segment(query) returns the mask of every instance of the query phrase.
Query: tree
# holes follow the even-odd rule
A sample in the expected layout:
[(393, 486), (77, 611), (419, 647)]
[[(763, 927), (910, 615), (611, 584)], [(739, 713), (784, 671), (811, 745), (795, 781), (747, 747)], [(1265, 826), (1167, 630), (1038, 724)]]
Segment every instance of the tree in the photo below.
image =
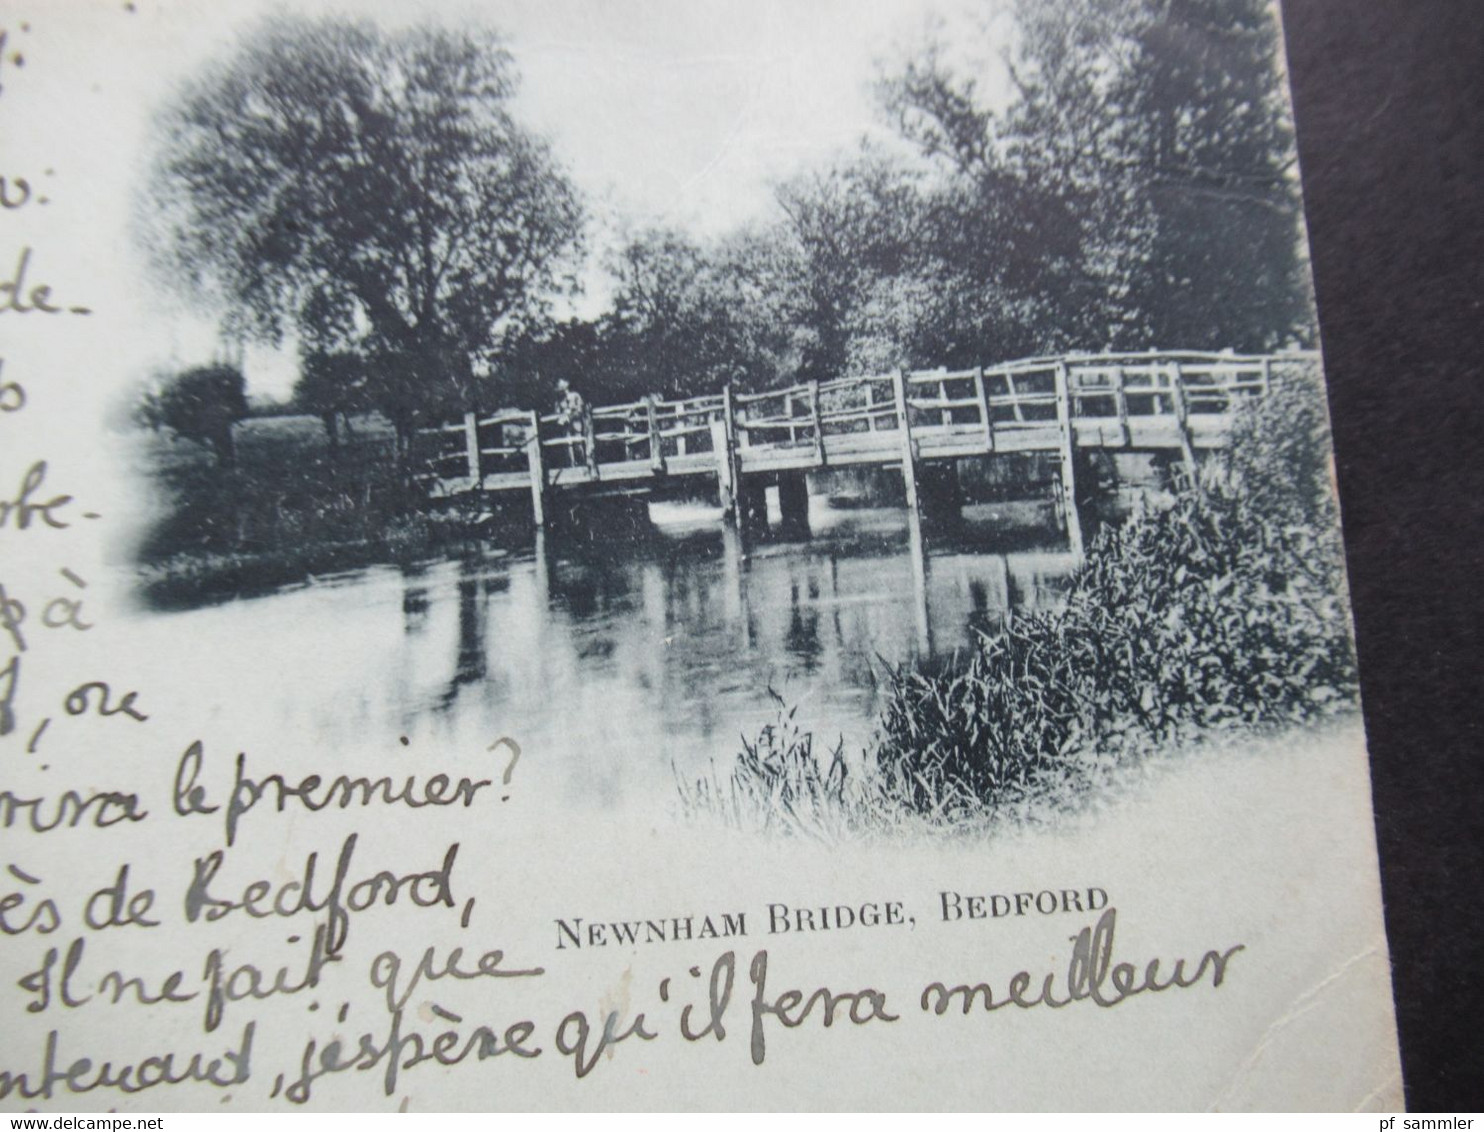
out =
[(756, 237), (743, 234), (713, 246), (703, 246), (676, 231), (656, 229), (639, 234), (621, 249), (611, 265), (618, 282), (613, 312), (599, 326), (606, 392), (630, 397), (652, 392), (679, 398), (711, 393), (730, 382), (750, 389), (776, 383), (788, 335), (787, 320), (777, 308), (777, 269)]
[(528, 326), (501, 344), (498, 361), (480, 381), (489, 389), (489, 398), (504, 407), (516, 407), (550, 413), (557, 399), (557, 382), (565, 380), (588, 400), (599, 400), (599, 382), (603, 393), (611, 392), (612, 352), (603, 341), (604, 321), (573, 318), (562, 321), (549, 321)]
[(884, 100), (903, 133), (940, 167), (961, 197), (962, 232), (972, 234), (980, 218), (1002, 216), (1016, 270), (1004, 280), (1008, 294), (1025, 298), (1037, 327), (1033, 349), (1184, 347), (1272, 348), (1304, 335), (1312, 323), (1302, 259), (1293, 148), (1273, 14), (1267, 0), (1068, 0), (1054, 5), (1021, 0), (1015, 5), (1019, 39), (1010, 59), (1015, 98), (1001, 113), (982, 106), (972, 78), (956, 74), (931, 49), (883, 85)]
[(516, 123), (508, 108), (516, 83), (511, 57), (495, 35), (420, 27), (388, 33), (372, 24), (279, 17), (261, 26), (230, 59), (197, 79), (161, 117), (153, 189), (165, 229), (158, 243), (160, 267), (174, 286), (215, 304), (233, 329), (275, 341), (290, 327), (319, 351), (354, 349), (369, 362), (368, 392), (397, 429), (400, 454), (419, 415), (470, 402), (475, 378), (503, 332), (538, 308), (559, 280), (563, 255), (576, 246), (582, 217), (575, 191), (558, 169), (547, 147)]
[(774, 195), (785, 218), (779, 236), (784, 247), (783, 280), (794, 300), (797, 319), (805, 331), (799, 364), (799, 378), (827, 380), (842, 376), (852, 367), (854, 342), (867, 330), (862, 320), (870, 321), (869, 302), (881, 294), (883, 281), (911, 276), (921, 261), (924, 215), (917, 183), (900, 167), (870, 154), (825, 171), (806, 174), (778, 187)]
[(357, 354), (345, 351), (306, 350), (301, 357), (300, 374), (293, 391), (293, 401), (299, 410), (320, 416), (333, 454), (338, 449), (339, 441), (338, 421), (344, 418), (348, 432), (350, 414), (367, 406), (369, 401), (366, 361)]
[(221, 467), (230, 467), (235, 464), (234, 424), (248, 415), (245, 378), (237, 367), (219, 364), (192, 368), (167, 381), (158, 397), (158, 418), (164, 425), (183, 438), (211, 446)]

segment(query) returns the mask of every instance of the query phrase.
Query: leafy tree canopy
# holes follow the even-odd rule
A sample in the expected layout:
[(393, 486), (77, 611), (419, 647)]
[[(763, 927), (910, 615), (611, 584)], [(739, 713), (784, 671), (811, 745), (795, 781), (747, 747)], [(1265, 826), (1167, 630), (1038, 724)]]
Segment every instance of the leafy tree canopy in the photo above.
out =
[(927, 50), (882, 85), (883, 100), (905, 137), (947, 172), (962, 200), (963, 233), (972, 234), (999, 215), (1013, 218), (1000, 259), (1046, 270), (1015, 271), (1011, 290), (1030, 301), (1036, 349), (1160, 347), (1266, 349), (1306, 338), (1312, 325), (1302, 254), (1292, 132), (1280, 67), (1278, 28), (1267, 0), (1018, 0), (1014, 9), (1019, 39), (1009, 58), (1015, 97), (1002, 112), (983, 106), (972, 75), (955, 74), (939, 50)]
[(375, 364), (368, 386), (400, 429), (421, 409), (469, 398), (473, 377), (502, 331), (539, 310), (544, 295), (559, 281), (564, 254), (577, 244), (581, 222), (578, 198), (544, 144), (517, 124), (508, 107), (516, 82), (511, 56), (493, 34), (422, 27), (388, 32), (368, 23), (278, 17), (260, 27), (231, 57), (190, 84), (162, 119), (153, 187), (166, 230), (157, 245), (162, 270), (181, 290), (205, 297), (226, 311), (229, 328), (274, 340), (291, 328), (318, 351), (350, 347)]
[(183, 438), (211, 446), (223, 465), (231, 465), (235, 457), (232, 428), (236, 422), (246, 417), (249, 411), (244, 375), (236, 367), (218, 364), (191, 368), (166, 381), (155, 403), (159, 422)]

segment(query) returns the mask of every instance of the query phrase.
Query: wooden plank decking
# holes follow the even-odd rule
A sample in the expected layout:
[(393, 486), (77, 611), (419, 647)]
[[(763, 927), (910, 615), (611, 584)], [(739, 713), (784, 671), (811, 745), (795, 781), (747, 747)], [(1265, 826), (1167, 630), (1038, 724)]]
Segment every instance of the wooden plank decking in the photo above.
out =
[[(902, 465), (912, 501), (913, 464), (1022, 452), (1060, 453), (1065, 466), (1072, 449), (1172, 451), (1193, 462), (1196, 452), (1225, 446), (1235, 411), (1244, 401), (1268, 392), (1274, 367), (1313, 363), (1314, 355), (1297, 353), (1262, 356), (1184, 352), (1115, 355), (1063, 355), (965, 370), (902, 372), (803, 384), (760, 394), (724, 393), (678, 401), (654, 399), (588, 409), (578, 421), (513, 410), (479, 413), (422, 432), (428, 453), (421, 478), (430, 500), (470, 493), (530, 492), (538, 524), (550, 495), (576, 489), (630, 491), (685, 477), (716, 477), (732, 507), (746, 477), (862, 465)], [(1062, 471), (1070, 495), (1070, 466)]]

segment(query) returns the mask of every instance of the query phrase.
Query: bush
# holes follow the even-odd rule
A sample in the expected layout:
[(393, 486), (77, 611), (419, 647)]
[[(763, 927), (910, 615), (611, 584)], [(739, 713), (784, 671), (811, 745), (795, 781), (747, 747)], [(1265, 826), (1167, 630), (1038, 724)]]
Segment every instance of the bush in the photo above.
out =
[(187, 370), (168, 381), (159, 395), (155, 411), (160, 422), (181, 437), (211, 446), (222, 466), (230, 466), (235, 460), (233, 426), (248, 415), (245, 379), (240, 369), (225, 365), (209, 365)]
[[(1238, 415), (1231, 447), (1164, 511), (1140, 513), (1095, 538), (1060, 610), (1020, 615), (998, 635), (983, 635), (966, 660), (941, 672), (901, 669), (890, 674), (889, 697), (866, 761), (875, 790), (855, 786), (855, 798), (888, 799), (903, 814), (957, 822), (1017, 804), (1082, 797), (1099, 774), (1149, 751), (1216, 732), (1302, 722), (1354, 704), (1358, 689), (1343, 589), (1343, 559), (1328, 480), (1328, 436), (1322, 394), (1311, 374), (1279, 377), (1270, 395)], [(791, 773), (757, 758), (751, 747), (734, 772), (740, 793), (767, 797), (766, 782), (788, 781)], [(812, 757), (812, 745), (795, 739), (777, 757)]]

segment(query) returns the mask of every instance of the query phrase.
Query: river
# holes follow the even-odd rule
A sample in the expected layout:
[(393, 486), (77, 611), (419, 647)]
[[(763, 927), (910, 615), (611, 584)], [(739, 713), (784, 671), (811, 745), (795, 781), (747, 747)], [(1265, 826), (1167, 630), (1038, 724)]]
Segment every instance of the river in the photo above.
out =
[(202, 657), (198, 669), (222, 672), (221, 703), (257, 703), (266, 736), (286, 730), (312, 738), (322, 769), (356, 768), (364, 751), (485, 750), (498, 735), (517, 738), (525, 759), (543, 759), (560, 803), (605, 809), (659, 793), (673, 799), (676, 779), (726, 767), (742, 741), (778, 717), (776, 695), (797, 709), (796, 722), (816, 733), (817, 750), (841, 740), (852, 753), (868, 743), (879, 708), (884, 666), (964, 648), (1015, 611), (1054, 605), (1073, 561), (1062, 546), (996, 553), (1006, 542), (996, 507), (971, 507), (959, 529), (931, 536), (926, 560), (915, 557), (904, 509), (870, 507), (838, 509), (815, 497), (808, 541), (764, 542), (745, 555), (715, 509), (685, 504), (654, 504), (654, 537), (627, 544), (559, 544), (549, 535), (518, 551), (493, 548), (413, 567), (378, 566), (197, 610), (149, 616), (180, 662), (191, 641), (233, 640), (235, 661)]

